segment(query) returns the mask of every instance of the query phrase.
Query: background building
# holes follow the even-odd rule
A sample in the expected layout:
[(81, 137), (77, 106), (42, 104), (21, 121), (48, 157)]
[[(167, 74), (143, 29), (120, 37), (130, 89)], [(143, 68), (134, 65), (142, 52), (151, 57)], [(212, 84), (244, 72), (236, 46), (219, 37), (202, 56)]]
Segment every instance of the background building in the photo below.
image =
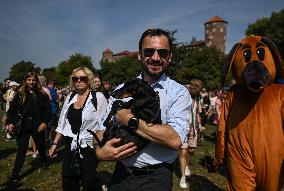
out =
[(225, 52), (226, 48), (226, 42), (227, 28), (228, 22), (224, 20), (220, 17), (218, 16), (214, 16), (206, 22), (204, 23), (205, 29), (205, 42), (208, 48), (209, 47), (214, 47), (222, 51), (223, 52)]
[(104, 50), (102, 56), (102, 61), (114, 62), (118, 59), (122, 57), (126, 57), (124, 56), (131, 57), (137, 57), (138, 55), (138, 51), (131, 52), (126, 50), (118, 53), (115, 53), (115, 54), (108, 48)]
[[(204, 23), (205, 29), (205, 40), (195, 40), (190, 43), (187, 47), (192, 48), (198, 48), (213, 47), (218, 49), (222, 52), (225, 53), (226, 48), (226, 44), (227, 28), (228, 22), (216, 15)], [(132, 52), (126, 50), (115, 54), (108, 48), (103, 51), (102, 56), (102, 61), (114, 62), (119, 58), (126, 56), (137, 57), (138, 53), (138, 51)]]
[(196, 48), (213, 47), (218, 49), (222, 52), (225, 53), (226, 48), (226, 44), (227, 28), (228, 22), (218, 16), (214, 16), (204, 23), (205, 29), (205, 40), (196, 40), (192, 41), (189, 45), (189, 48)]

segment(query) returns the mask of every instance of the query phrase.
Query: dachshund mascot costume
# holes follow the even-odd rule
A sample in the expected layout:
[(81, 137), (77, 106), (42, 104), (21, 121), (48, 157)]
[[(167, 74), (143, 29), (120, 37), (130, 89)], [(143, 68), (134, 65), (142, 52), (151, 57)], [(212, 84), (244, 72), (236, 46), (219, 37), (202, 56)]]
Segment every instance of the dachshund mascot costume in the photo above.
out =
[(283, 132), (284, 108), (284, 85), (275, 83), (276, 79), (284, 78), (284, 71), (283, 62), (279, 53), (275, 45), (269, 39), (259, 36), (248, 36), (235, 45), (229, 54), (228, 60), (224, 68), (223, 85), (231, 69), (236, 82), (230, 89), (223, 104), (220, 121), (218, 125), (216, 146), (215, 151), (215, 162), (218, 165), (225, 163), (228, 171), (227, 178), (227, 186), (228, 190), (239, 191), (249, 191), (253, 190), (266, 191), (275, 191), (280, 190), (283, 185), (284, 163), (284, 136)]

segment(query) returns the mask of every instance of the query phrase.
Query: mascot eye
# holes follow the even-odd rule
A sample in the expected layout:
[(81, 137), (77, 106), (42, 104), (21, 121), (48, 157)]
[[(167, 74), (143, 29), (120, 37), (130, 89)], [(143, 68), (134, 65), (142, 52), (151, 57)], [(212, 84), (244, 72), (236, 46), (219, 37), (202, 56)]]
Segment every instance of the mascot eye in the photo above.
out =
[(248, 50), (248, 49), (244, 51), (243, 54), (246, 62), (249, 62), (251, 60), (251, 56), (252, 54), (251, 50)]
[(260, 61), (263, 61), (264, 59), (265, 53), (265, 49), (263, 48), (259, 48), (257, 51), (257, 55)]

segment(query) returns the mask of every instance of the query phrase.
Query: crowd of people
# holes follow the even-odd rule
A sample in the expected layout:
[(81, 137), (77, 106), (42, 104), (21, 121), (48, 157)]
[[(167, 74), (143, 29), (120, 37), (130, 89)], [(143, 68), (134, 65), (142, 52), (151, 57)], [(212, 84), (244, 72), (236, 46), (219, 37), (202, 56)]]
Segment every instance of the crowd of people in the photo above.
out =
[[(108, 186), (109, 190), (159, 190), (172, 190), (173, 184), (173, 163), (178, 156), (180, 164), (180, 188), (189, 188), (186, 177), (191, 175), (188, 163), (196, 148), (198, 141), (204, 142), (204, 131), (208, 124), (217, 125), (219, 120), (221, 108), (225, 93), (221, 90), (207, 91), (200, 79), (192, 79), (187, 86), (182, 85), (171, 79), (165, 73), (172, 59), (172, 41), (168, 32), (161, 29), (148, 29), (143, 33), (139, 42), (139, 51), (138, 58), (142, 64), (141, 74), (137, 77), (149, 83), (155, 91), (159, 94), (162, 124), (150, 124), (134, 115), (130, 109), (121, 109), (117, 111), (114, 122), (131, 127), (129, 130), (151, 142), (146, 147), (138, 151), (136, 146), (132, 143), (116, 147), (116, 143), (120, 142), (120, 138), (115, 138), (108, 141), (102, 147), (89, 131), (94, 132), (98, 138), (102, 139), (105, 128), (104, 121), (109, 113), (115, 100), (111, 95), (114, 88), (108, 81), (102, 81), (101, 77), (85, 67), (75, 68), (70, 76), (70, 84), (65, 87), (58, 87), (54, 79), (49, 79), (46, 83), (46, 78), (33, 72), (28, 73), (21, 84), (7, 79), (1, 86), (1, 107), (4, 112), (2, 123), (2, 130), (6, 132), (6, 141), (15, 141), (17, 145), (17, 154), (9, 181), (15, 182), (20, 180), (20, 174), (26, 155), (31, 154), (35, 157), (39, 156), (42, 162), (42, 169), (49, 170), (48, 156), (52, 160), (57, 154), (58, 145), (64, 145), (65, 149), (62, 164), (62, 190), (80, 190), (80, 186), (85, 190), (99, 190), (100, 184), (97, 174), (97, 166), (100, 161), (116, 161), (116, 166)], [(121, 83), (116, 89), (123, 87)]]

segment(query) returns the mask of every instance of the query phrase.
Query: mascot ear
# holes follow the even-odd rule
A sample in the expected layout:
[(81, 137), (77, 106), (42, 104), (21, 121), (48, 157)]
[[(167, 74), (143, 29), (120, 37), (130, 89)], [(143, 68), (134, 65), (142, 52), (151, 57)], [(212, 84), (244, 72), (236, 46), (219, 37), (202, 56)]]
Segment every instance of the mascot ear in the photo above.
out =
[(282, 58), (278, 50), (276, 45), (268, 38), (267, 37), (263, 37), (261, 40), (269, 49), (271, 53), (272, 54), (276, 69), (276, 78), (280, 78), (284, 79), (284, 66)]
[(234, 58), (237, 51), (241, 45), (241, 43), (236, 43), (231, 50), (228, 56), (227, 57), (226, 61), (223, 68), (222, 82), (222, 86), (226, 85), (225, 84), (225, 82), (230, 72)]

